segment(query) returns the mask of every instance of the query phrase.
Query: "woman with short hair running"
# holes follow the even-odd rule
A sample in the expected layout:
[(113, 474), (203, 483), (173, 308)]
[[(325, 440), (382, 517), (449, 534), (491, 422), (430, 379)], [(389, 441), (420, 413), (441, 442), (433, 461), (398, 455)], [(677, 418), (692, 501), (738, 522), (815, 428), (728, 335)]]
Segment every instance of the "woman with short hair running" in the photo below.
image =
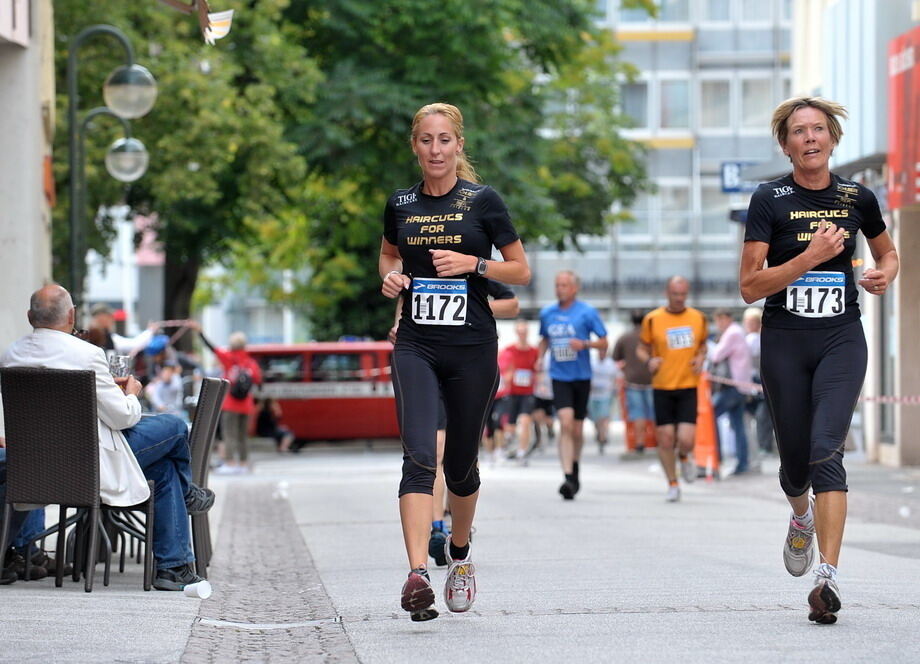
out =
[[(406, 292), (393, 355), (392, 376), (404, 453), (402, 479), (399, 490), (400, 513), (410, 572), (402, 590), (401, 604), (414, 621), (429, 620), (438, 616), (427, 567), (429, 534), (432, 512), (432, 489), (436, 472), (436, 437), (439, 393), (443, 394), (447, 415), (447, 432), (443, 463), (453, 527), (445, 546), (449, 564), (444, 597), (448, 609), (455, 612), (468, 611), (476, 596), (475, 569), (471, 560), (469, 539), (479, 491), (478, 452), (480, 434), (498, 381), (496, 325), (487, 300), (487, 278), (510, 284), (528, 284), (531, 276), (527, 258), (504, 203), (494, 190), (480, 183), (464, 152), (463, 120), (459, 109), (449, 104), (437, 103), (421, 107), (413, 119), (410, 142), (422, 171), (422, 181), (407, 189), (397, 190), (387, 201), (378, 267), (384, 295), (393, 299)], [(494, 246), (502, 253), (503, 261), (489, 260)]]
[[(796, 97), (783, 102), (773, 112), (772, 131), (792, 164), (792, 173), (760, 186), (750, 200), (740, 272), (741, 295), (747, 304), (766, 297), (761, 334), (761, 376), (775, 431), (781, 463), (780, 484), (792, 508), (783, 554), (786, 570), (795, 577), (811, 571), (815, 556), (815, 536), (822, 561), (815, 571), (815, 584), (808, 597), (810, 621), (833, 624), (841, 607), (837, 568), (847, 510), (847, 487), (843, 459), (845, 439), (864, 378), (868, 353), (860, 319), (857, 283), (870, 295), (882, 296), (898, 274), (899, 260), (872, 191), (829, 171), (829, 159), (843, 134), (838, 118), (847, 116), (843, 106), (819, 97)], [(859, 230), (865, 235), (876, 267), (866, 269), (858, 281), (853, 274), (852, 259)]]

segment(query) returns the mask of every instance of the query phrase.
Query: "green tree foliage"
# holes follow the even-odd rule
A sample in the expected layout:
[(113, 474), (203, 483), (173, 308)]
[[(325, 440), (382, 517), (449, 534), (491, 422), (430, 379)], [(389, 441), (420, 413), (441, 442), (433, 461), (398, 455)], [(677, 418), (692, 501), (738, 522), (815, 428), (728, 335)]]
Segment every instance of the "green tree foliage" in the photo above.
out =
[[(237, 267), (282, 300), (307, 303), (317, 338), (334, 338), (342, 332), (380, 337), (389, 326), (393, 305), (381, 297), (376, 269), (385, 199), (394, 189), (411, 185), (420, 175), (407, 139), (413, 112), (426, 103), (443, 100), (459, 106), (465, 115), (467, 148), (481, 176), (504, 197), (526, 245), (577, 243), (577, 235), (608, 232), (613, 202), (628, 204), (646, 184), (641, 147), (618, 136), (624, 121), (616, 112), (617, 82), (635, 75), (633, 69), (617, 59), (618, 49), (609, 32), (596, 27), (593, 0), (398, 0), (292, 0), (285, 14), (290, 22), (304, 26), (305, 47), (324, 75), (311, 108), (288, 128), (288, 137), (298, 145), (309, 166), (308, 187), (315, 197), (310, 207), (251, 231), (259, 240), (236, 245)], [(283, 289), (275, 268), (281, 266), (297, 271), (293, 289)]]
[[(156, 212), (167, 258), (165, 317), (186, 317), (200, 267), (210, 261), (226, 259), (231, 238), (243, 238), (250, 229), (269, 224), (309, 204), (305, 191), (306, 163), (296, 146), (285, 138), (286, 127), (312, 103), (320, 73), (305, 50), (303, 35), (283, 18), (287, 0), (229, 1), (221, 5), (237, 9), (231, 40), (219, 41), (217, 48), (203, 45), (196, 21), (152, 0), (125, 2), (118, 0), (57, 0), (55, 4), (58, 111), (55, 158), (58, 187), (65, 195), (55, 211), (55, 257), (66, 257), (67, 209), (66, 61), (70, 39), (87, 26), (104, 22), (122, 29), (134, 44), (137, 62), (149, 68), (159, 83), (159, 96), (151, 114), (132, 122), (133, 134), (144, 142), (151, 156), (149, 172), (127, 190), (127, 200), (137, 211)], [(87, 206), (85, 212), (90, 246), (104, 251), (111, 232), (109, 220), (93, 223), (93, 209), (125, 197), (120, 185), (109, 177), (102, 166), (106, 147), (122, 131), (115, 120), (101, 120), (87, 134)], [(98, 36), (85, 43), (79, 53), (80, 110), (103, 105), (101, 91), (106, 74), (123, 61), (122, 49), (113, 38)], [(54, 269), (60, 278), (67, 272), (66, 261), (57, 260)]]
[[(466, 118), (467, 149), (483, 178), (503, 195), (527, 245), (576, 243), (579, 234), (607, 232), (612, 203), (628, 204), (645, 183), (641, 149), (617, 135), (625, 121), (615, 113), (617, 82), (635, 73), (618, 59), (612, 36), (594, 25), (595, 0), (225, 0), (218, 9), (236, 9), (232, 33), (213, 48), (202, 44), (195, 21), (154, 1), (55, 1), (60, 124), (67, 121), (64, 76), (69, 36), (94, 23), (107, 22), (124, 30), (134, 42), (138, 60), (156, 75), (161, 91), (152, 114), (133, 122), (134, 133), (152, 153), (149, 174), (130, 187), (127, 200), (137, 210), (157, 213), (167, 256), (166, 317), (186, 316), (200, 266), (219, 259), (273, 300), (305, 310), (316, 338), (329, 340), (346, 333), (382, 337), (391, 320), (393, 304), (380, 295), (376, 268), (384, 203), (389, 193), (420, 178), (408, 141), (409, 124), (416, 108), (436, 100), (459, 105)], [(101, 168), (105, 148), (120, 131), (112, 120), (100, 120), (87, 137), (87, 216), (91, 245), (103, 250), (111, 231), (106, 220), (93, 224), (89, 211), (123, 197), (120, 188)], [(96, 38), (80, 52), (81, 110), (101, 105), (101, 82), (122, 57), (110, 39)], [(66, 194), (66, 132), (59, 126), (55, 156), (59, 190)], [(66, 195), (55, 212), (56, 238), (66, 238)], [(55, 256), (65, 257), (66, 240), (57, 240)], [(57, 274), (66, 275), (66, 261), (57, 262)]]

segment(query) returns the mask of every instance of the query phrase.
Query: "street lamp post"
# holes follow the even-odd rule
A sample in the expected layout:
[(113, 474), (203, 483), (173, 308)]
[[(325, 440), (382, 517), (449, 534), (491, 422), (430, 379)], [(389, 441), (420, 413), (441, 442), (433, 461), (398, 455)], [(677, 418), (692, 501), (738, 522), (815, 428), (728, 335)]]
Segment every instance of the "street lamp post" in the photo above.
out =
[[(106, 166), (112, 176), (129, 183), (145, 173), (148, 159), (147, 153), (140, 141), (131, 137), (129, 118), (143, 117), (152, 107), (157, 95), (156, 81), (145, 68), (135, 64), (133, 47), (125, 34), (111, 25), (94, 25), (83, 30), (74, 37), (69, 47), (67, 71), (70, 212), (70, 256), (69, 285), (75, 305), (79, 308), (82, 302), (82, 236), (83, 192), (85, 187), (83, 141), (86, 128), (91, 119), (100, 115), (111, 115), (119, 119), (125, 130), (126, 137), (113, 144), (106, 158)], [(106, 106), (91, 110), (81, 124), (77, 122), (79, 102), (77, 83), (78, 61), (77, 54), (81, 45), (90, 38), (99, 34), (112, 36), (121, 43), (125, 51), (125, 64), (113, 71), (105, 81), (103, 93)]]

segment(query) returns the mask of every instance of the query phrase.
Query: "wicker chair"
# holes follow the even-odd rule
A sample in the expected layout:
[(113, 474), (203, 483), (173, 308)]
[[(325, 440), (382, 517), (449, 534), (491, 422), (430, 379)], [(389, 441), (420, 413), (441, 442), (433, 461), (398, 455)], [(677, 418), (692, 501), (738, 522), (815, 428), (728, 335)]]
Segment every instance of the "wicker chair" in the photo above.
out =
[[(217, 378), (205, 378), (202, 383), (189, 439), (191, 451), (191, 462), (193, 482), (202, 487), (208, 487), (209, 461), (224, 398), (229, 387), (229, 380)], [(196, 573), (205, 579), (212, 552), (208, 512), (191, 516), (193, 548), (196, 560)]]
[[(2, 392), (7, 444), (7, 490), (0, 536), (0, 550), (6, 550), (9, 536), (7, 527), (14, 503), (43, 505), (56, 504), (60, 506), (56, 552), (58, 563), (55, 586), (62, 586), (65, 555), (65, 531), (67, 526), (78, 520), (73, 579), (78, 580), (82, 564), (86, 592), (92, 591), (98, 545), (102, 530), (99, 526), (101, 518), (97, 408), (94, 372), (16, 367), (0, 368), (0, 388)], [(152, 482), (151, 498), (140, 505), (124, 508), (103, 507), (108, 510), (142, 510), (147, 514), (145, 538), (144, 589), (150, 590), (153, 573), (153, 515)], [(105, 582), (107, 586), (111, 550), (104, 551), (106, 565)], [(75, 507), (83, 516), (68, 519), (66, 511)]]

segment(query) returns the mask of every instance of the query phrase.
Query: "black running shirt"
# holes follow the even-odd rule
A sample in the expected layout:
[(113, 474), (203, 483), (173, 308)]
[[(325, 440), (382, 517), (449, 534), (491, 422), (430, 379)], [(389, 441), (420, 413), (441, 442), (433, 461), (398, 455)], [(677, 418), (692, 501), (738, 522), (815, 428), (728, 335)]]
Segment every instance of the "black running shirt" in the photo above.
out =
[(384, 238), (398, 248), (403, 261), (403, 272), (413, 280), (404, 302), (399, 327), (399, 339), (445, 345), (471, 345), (497, 340), (495, 322), (488, 303), (488, 280), (473, 273), (447, 278), (437, 276), (429, 249), (442, 249), (489, 259), (493, 246), (500, 249), (519, 239), (503, 201), (491, 187), (459, 179), (451, 191), (441, 196), (430, 196), (421, 191), (421, 182), (408, 189), (396, 191), (388, 200), (384, 214)]
[(845, 229), (844, 250), (834, 258), (816, 267), (792, 284), (766, 298), (762, 325), (769, 327), (793, 329), (828, 328), (859, 319), (858, 293), (852, 269), (852, 259), (856, 246), (856, 235), (860, 230), (868, 238), (875, 238), (886, 229), (875, 195), (862, 185), (831, 174), (831, 185), (823, 190), (810, 190), (795, 184), (792, 174), (760, 185), (751, 198), (746, 224), (745, 241), (768, 242), (767, 262), (770, 267), (783, 264), (805, 251), (819, 222), (829, 221)]

